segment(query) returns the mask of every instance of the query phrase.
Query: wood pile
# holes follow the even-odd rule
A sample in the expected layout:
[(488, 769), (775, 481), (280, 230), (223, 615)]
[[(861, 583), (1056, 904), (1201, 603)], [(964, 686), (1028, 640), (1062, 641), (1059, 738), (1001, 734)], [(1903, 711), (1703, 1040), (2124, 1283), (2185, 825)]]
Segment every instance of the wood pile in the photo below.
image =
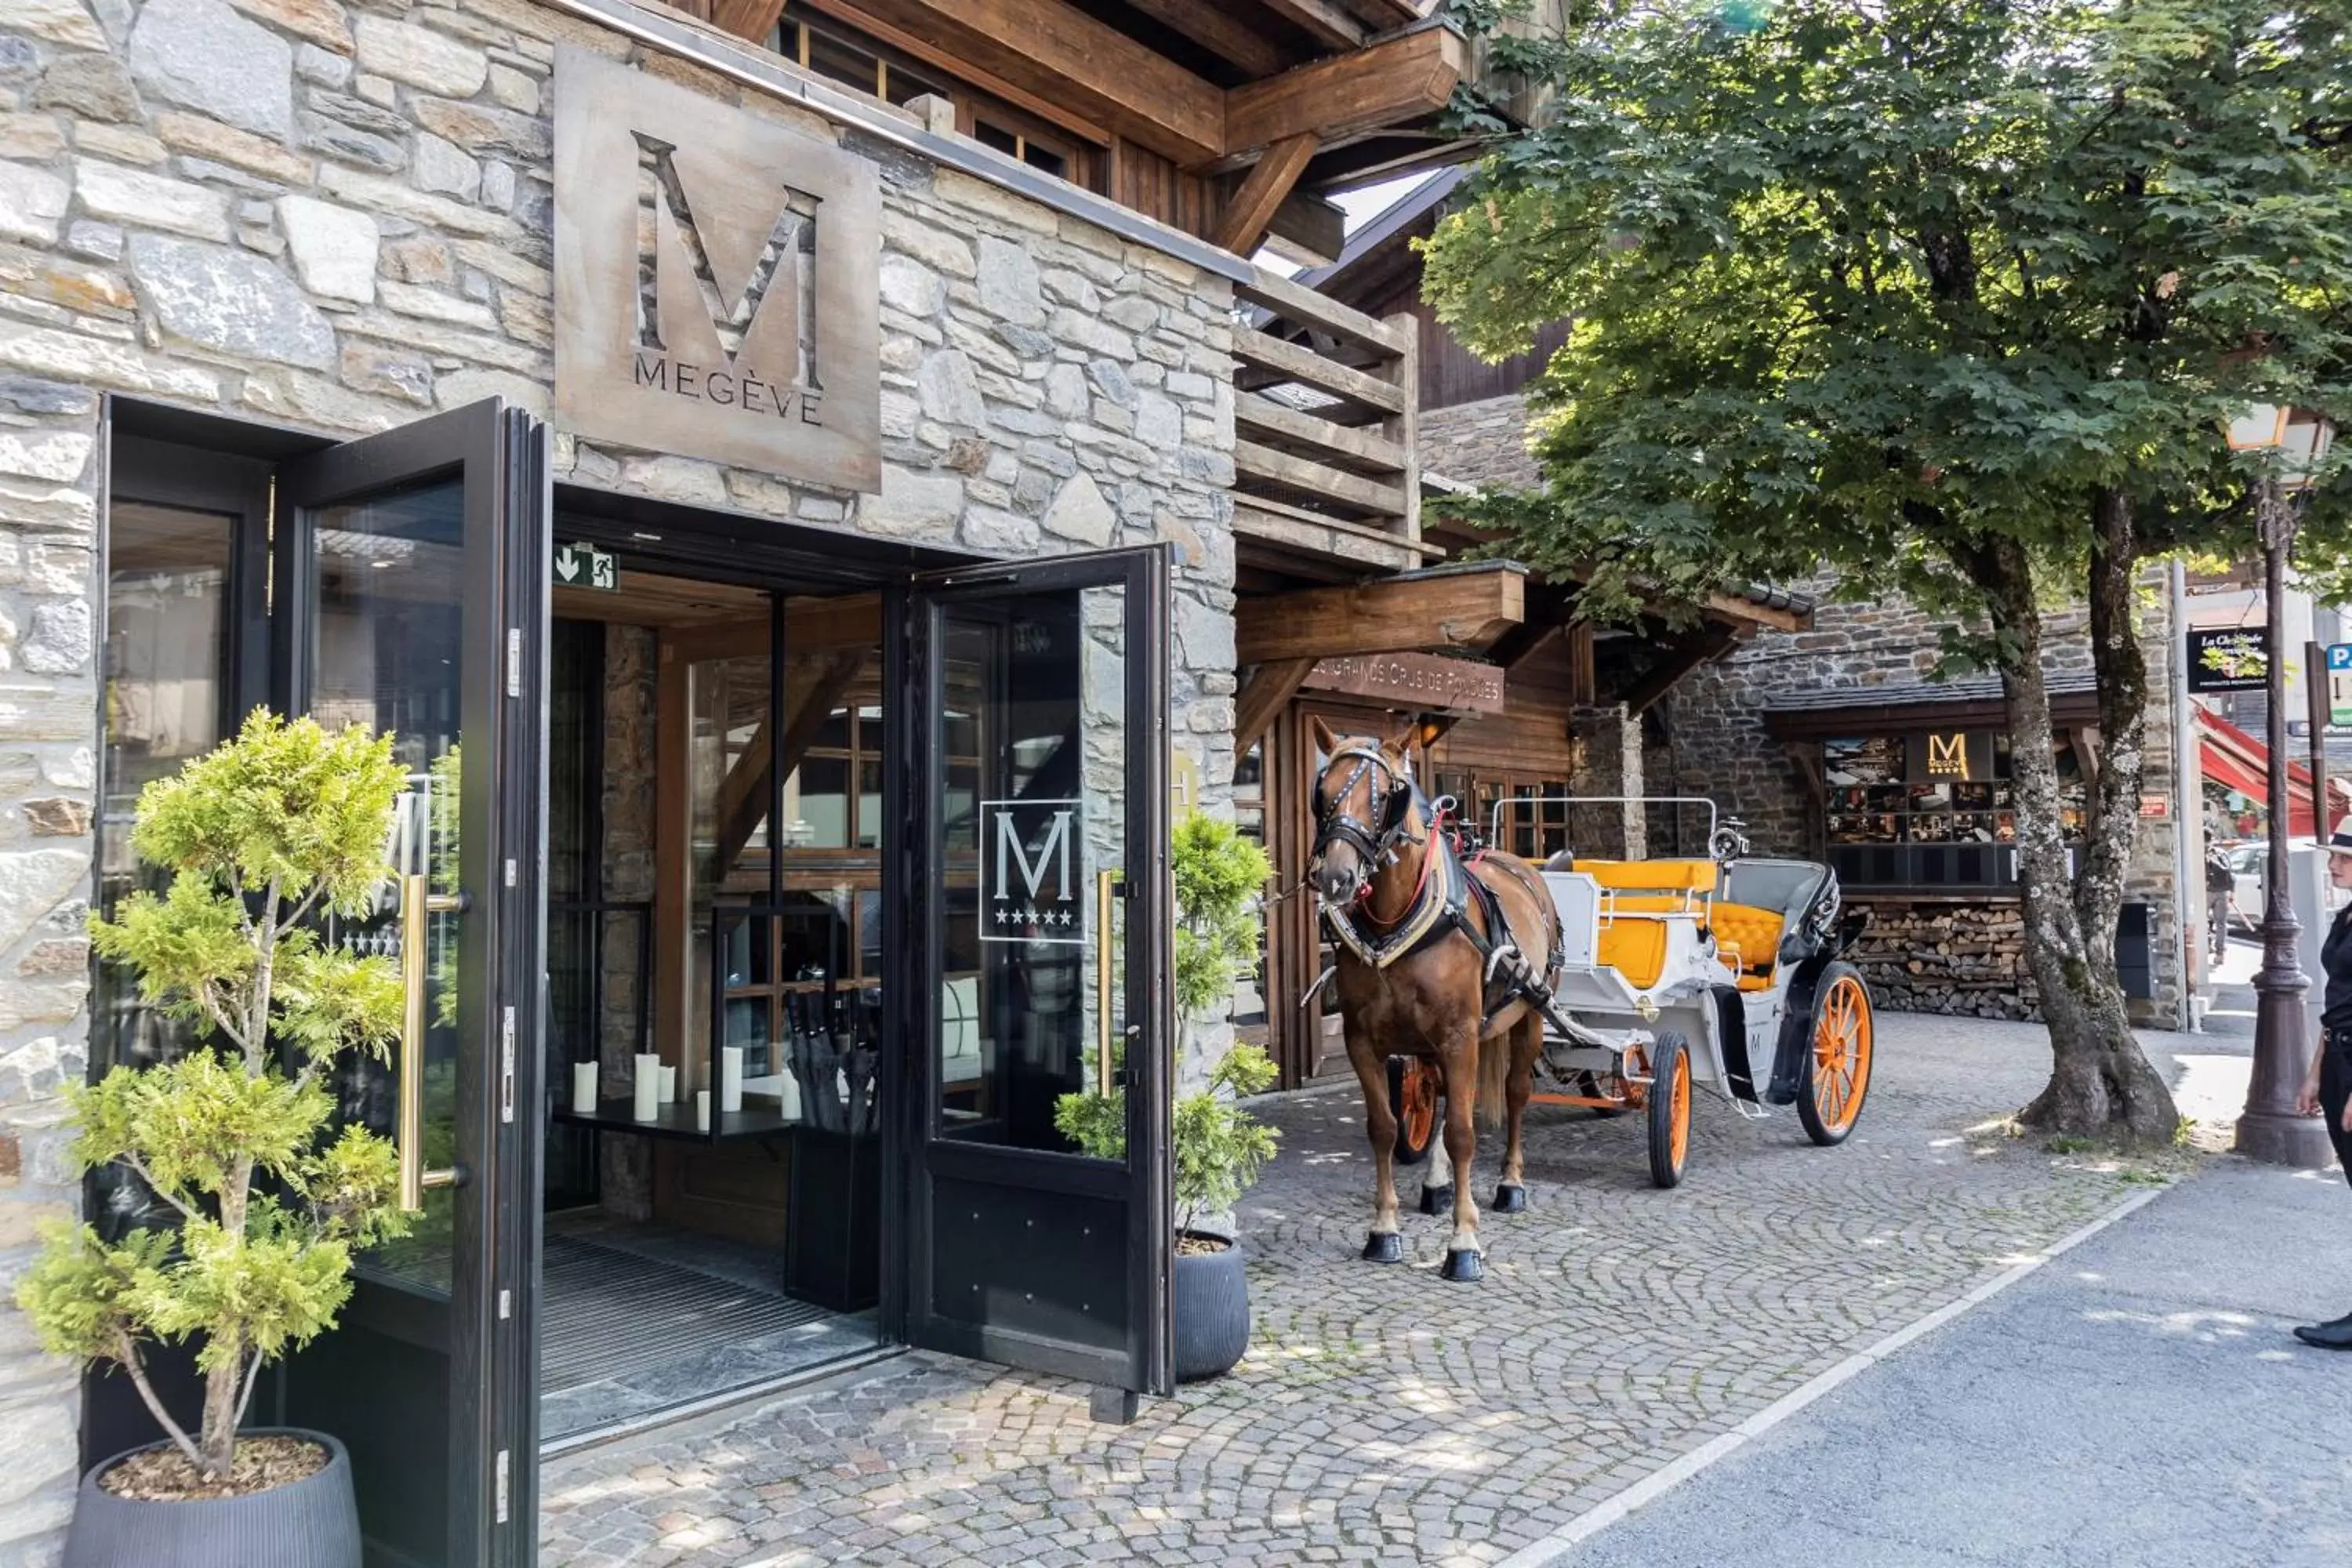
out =
[(1849, 956), (1862, 972), (1878, 1006), (1900, 1010), (2019, 1020), (2037, 1017), (2038, 994), (2025, 963), (2021, 907), (2014, 903), (1962, 903), (1849, 898), (1851, 905), (1871, 910), (1870, 926)]

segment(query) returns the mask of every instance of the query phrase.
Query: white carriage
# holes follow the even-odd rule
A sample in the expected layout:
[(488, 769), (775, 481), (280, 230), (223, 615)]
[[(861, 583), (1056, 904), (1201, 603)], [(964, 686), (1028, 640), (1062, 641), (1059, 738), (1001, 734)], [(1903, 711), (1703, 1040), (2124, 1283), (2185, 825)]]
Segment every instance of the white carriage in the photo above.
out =
[[(1560, 913), (1564, 947), (1533, 1102), (1644, 1113), (1652, 1180), (1664, 1188), (1678, 1184), (1687, 1162), (1694, 1088), (1708, 1089), (1748, 1120), (1768, 1118), (1770, 1106), (1791, 1106), (1815, 1144), (1841, 1143), (1854, 1127), (1869, 1087), (1874, 1041), (1870, 995), (1860, 973), (1842, 956), (1862, 930), (1862, 919), (1842, 913), (1834, 872), (1812, 860), (1748, 857), (1736, 826), (1717, 826), (1711, 801), (1643, 796), (1648, 807), (1705, 806), (1709, 819), (1706, 858), (1584, 860), (1565, 850), (1534, 864)], [(1392, 1095), (1400, 1110), (1399, 1158), (1423, 1158), (1437, 1122), (1438, 1081), (1433, 1066), (1402, 1059), (1391, 1064)], [(1501, 839), (1501, 811), (1554, 803), (1517, 797), (1497, 805), (1491, 842)], [(1559, 804), (1580, 806), (1626, 803), (1583, 797)]]

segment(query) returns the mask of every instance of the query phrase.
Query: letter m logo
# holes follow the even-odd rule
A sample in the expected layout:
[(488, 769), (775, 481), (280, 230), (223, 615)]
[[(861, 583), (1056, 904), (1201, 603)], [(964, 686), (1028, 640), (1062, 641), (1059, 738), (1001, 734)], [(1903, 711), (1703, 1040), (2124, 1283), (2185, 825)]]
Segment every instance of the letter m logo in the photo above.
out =
[(757, 377), (773, 385), (821, 392), (816, 371), (816, 325), (808, 279), (813, 275), (817, 200), (788, 191), (758, 160), (731, 156), (726, 148), (677, 146), (639, 131), (640, 178), (651, 183), (652, 254), (640, 259), (640, 342), (689, 364)]

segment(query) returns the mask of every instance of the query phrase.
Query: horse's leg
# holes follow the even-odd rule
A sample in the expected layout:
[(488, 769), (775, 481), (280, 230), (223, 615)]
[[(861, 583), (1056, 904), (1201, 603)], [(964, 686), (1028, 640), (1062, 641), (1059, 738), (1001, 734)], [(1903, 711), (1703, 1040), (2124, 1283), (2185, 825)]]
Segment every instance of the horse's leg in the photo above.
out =
[(1361, 1086), (1366, 1110), (1366, 1127), (1372, 1152), (1376, 1176), (1375, 1214), (1361, 1257), (1374, 1262), (1395, 1263), (1402, 1259), (1393, 1164), (1398, 1117), (1389, 1099), (1385, 1056), (1362, 1037), (1362, 1032), (1351, 1025), (1346, 1028), (1347, 1052)]
[(1449, 1033), (1442, 1047), (1446, 1093), (1445, 1146), (1453, 1167), (1452, 1203), (1454, 1226), (1442, 1272), (1444, 1279), (1475, 1282), (1483, 1277), (1482, 1251), (1477, 1236), (1477, 1211), (1471, 1187), (1475, 1149), (1474, 1117), (1476, 1094), (1478, 1042), (1475, 999), (1470, 1019)]
[(1528, 1205), (1524, 1179), (1524, 1117), (1532, 1089), (1533, 1068), (1541, 1047), (1542, 1019), (1531, 1010), (1505, 1037), (1482, 1043), (1482, 1049), (1508, 1049), (1511, 1054), (1506, 1097), (1507, 1140), (1502, 1174), (1492, 1206), (1497, 1214), (1523, 1213)]

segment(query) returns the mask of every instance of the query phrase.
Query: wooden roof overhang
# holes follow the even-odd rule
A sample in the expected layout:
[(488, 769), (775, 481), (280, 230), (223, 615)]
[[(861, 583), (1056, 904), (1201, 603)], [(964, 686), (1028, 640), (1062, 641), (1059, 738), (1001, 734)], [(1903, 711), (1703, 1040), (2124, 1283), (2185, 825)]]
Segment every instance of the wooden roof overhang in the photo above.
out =
[(1433, 127), (1474, 62), (1469, 42), (1434, 15), (1433, 0), (668, 0), (671, 6), (734, 36), (762, 44), (789, 13), (841, 22), (1098, 144), (1127, 143), (1224, 188), (1213, 240), (1245, 256), (1271, 231), (1294, 240), (1303, 257), (1328, 258), (1339, 249), (1341, 213), (1318, 194), (1465, 156), (1469, 147)]
[[(1892, 700), (1873, 701), (1867, 689), (1835, 691), (1835, 704), (1767, 710), (1763, 715), (1765, 732), (1775, 740), (1789, 742), (1836, 739), (1879, 731), (2006, 728), (2009, 722), (2006, 701), (1997, 693), (1971, 692), (1940, 700), (1908, 694)], [(2087, 689), (2052, 692), (2050, 701), (2053, 725), (2060, 730), (2095, 728), (2099, 719), (2097, 692)]]

